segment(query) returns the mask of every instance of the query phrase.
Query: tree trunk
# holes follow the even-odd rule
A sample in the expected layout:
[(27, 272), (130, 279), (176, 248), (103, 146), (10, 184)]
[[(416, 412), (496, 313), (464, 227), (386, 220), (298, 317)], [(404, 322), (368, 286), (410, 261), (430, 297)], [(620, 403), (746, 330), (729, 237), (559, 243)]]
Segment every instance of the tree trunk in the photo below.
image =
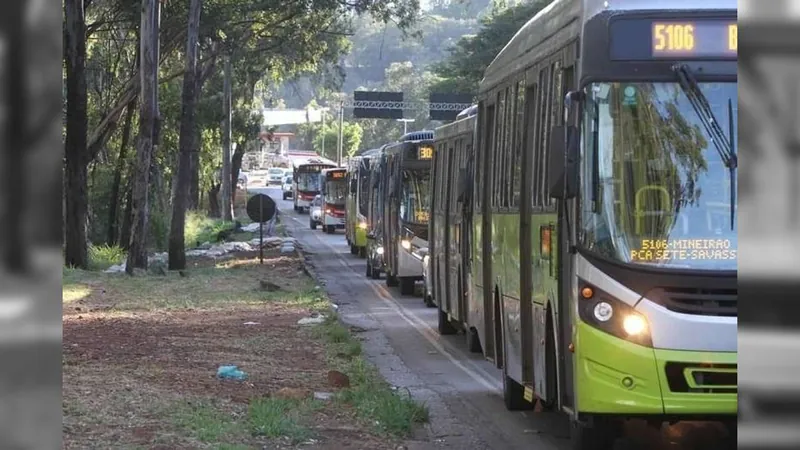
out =
[(173, 199), (172, 212), (168, 250), (169, 254), (168, 266), (170, 270), (178, 270), (185, 269), (186, 264), (185, 247), (185, 219), (190, 187), (192, 165), (191, 154), (194, 150), (196, 131), (196, 118), (195, 109), (197, 98), (196, 92), (197, 60), (197, 52), (200, 18), (202, 6), (202, 0), (191, 0), (189, 11), (185, 73), (183, 83), (181, 120), (179, 142), (179, 156), (175, 195)]
[(215, 218), (219, 218), (221, 215), (220, 209), (219, 194), (221, 186), (215, 183), (208, 192), (209, 213), (209, 217)]
[[(66, 76), (67, 102), (65, 152), (66, 165), (65, 170), (66, 205), (65, 218), (65, 265), (83, 268), (88, 268), (87, 233), (86, 223), (88, 211), (87, 146), (88, 121), (87, 116), (87, 91), (85, 74), (86, 34), (84, 0), (66, 0), (65, 5)], [(25, 112), (17, 110), (10, 118), (23, 116)], [(6, 235), (9, 242), (14, 242), (18, 238)], [(12, 44), (7, 50), (12, 53), (16, 47)], [(13, 187), (22, 192), (21, 185)], [(13, 153), (17, 148), (13, 147), (8, 150)], [(23, 173), (18, 166), (16, 172)]]
[(132, 122), (134, 110), (136, 106), (136, 98), (128, 104), (124, 123), (122, 139), (112, 184), (111, 201), (109, 209), (107, 238), (107, 242), (109, 246), (117, 245), (118, 241), (117, 231), (118, 229), (118, 209), (120, 198), (120, 191), (123, 172), (126, 166), (127, 155), (132, 127)]
[(134, 173), (132, 204), (132, 223), (130, 243), (126, 267), (126, 273), (133, 274), (134, 268), (147, 269), (147, 241), (149, 218), (149, 184), (154, 142), (156, 139), (158, 106), (158, 39), (160, 4), (158, 0), (142, 0), (140, 37), (140, 54), (141, 94), (139, 124), (139, 134), (136, 169)]
[(127, 191), (125, 197), (126, 198), (122, 224), (120, 234), (119, 242), (122, 248), (127, 251), (129, 249), (130, 243), (132, 223), (133, 216), (132, 215), (132, 208), (133, 200), (132, 202), (133, 182), (133, 170), (129, 175), (129, 179)]
[(232, 105), (232, 88), (231, 57), (228, 55), (225, 61), (223, 104), (224, 114), (224, 128), (222, 136), (223, 144), (223, 153), (221, 183), (221, 196), (222, 216), (223, 220), (229, 222), (233, 221), (231, 178), (231, 127), (232, 113), (231, 109)]

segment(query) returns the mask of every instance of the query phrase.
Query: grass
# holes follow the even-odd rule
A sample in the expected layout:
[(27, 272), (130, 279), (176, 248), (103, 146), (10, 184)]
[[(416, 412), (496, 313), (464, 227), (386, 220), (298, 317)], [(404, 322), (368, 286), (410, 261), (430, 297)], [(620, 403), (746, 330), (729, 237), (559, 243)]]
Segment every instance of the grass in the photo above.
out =
[(89, 268), (92, 270), (97, 270), (101, 271), (110, 268), (111, 266), (120, 264), (125, 261), (127, 257), (127, 253), (120, 246), (96, 245), (91, 245), (88, 250), (89, 264)]
[[(133, 277), (110, 273), (100, 273), (75, 269), (63, 270), (62, 293), (64, 303), (74, 303), (83, 300), (92, 301), (91, 295), (99, 289), (105, 290), (103, 298), (113, 298), (115, 310), (172, 310), (206, 308), (222, 308), (235, 305), (261, 305), (268, 302), (283, 303), (294, 306), (322, 309), (326, 303), (324, 296), (314, 289), (314, 284), (296, 268), (287, 268), (275, 273), (275, 280), (284, 289), (270, 293), (261, 289), (260, 281), (265, 278), (264, 267), (260, 266), (257, 257), (233, 268), (224, 268), (234, 262), (227, 261), (215, 267), (194, 268), (185, 277), (177, 273), (169, 273), (165, 276), (149, 276)], [(265, 265), (276, 256), (265, 255)]]
[(219, 233), (226, 230), (233, 230), (234, 224), (230, 222), (225, 222), (221, 219), (211, 218), (201, 212), (193, 211), (187, 212), (184, 235), (185, 244), (187, 248), (193, 248), (200, 244), (207, 242), (215, 242)]
[[(330, 303), (324, 291), (305, 275), (296, 256), (288, 257), (275, 252), (266, 254), (265, 266), (258, 265), (258, 255), (240, 254), (234, 259), (187, 270), (185, 274), (129, 276), (74, 269), (63, 269), (63, 294), (65, 329), (64, 340), (68, 350), (64, 362), (64, 413), (71, 445), (64, 448), (81, 448), (95, 440), (108, 448), (133, 448), (145, 441), (172, 448), (252, 449), (273, 448), (276, 441), (297, 446), (314, 438), (331, 444), (361, 440), (362, 448), (395, 449), (397, 440), (408, 436), (417, 424), (428, 421), (428, 408), (389, 386), (362, 354), (361, 344), (330, 310)], [(298, 400), (276, 396), (277, 388), (300, 386), (314, 390), (328, 390), (325, 374), (332, 368), (348, 375), (351, 387), (336, 391), (333, 399), (325, 403), (309, 397)], [(255, 389), (222, 383), (209, 392), (206, 379), (219, 363), (241, 363)], [(319, 326), (296, 328), (296, 321), (311, 311), (323, 312), (329, 317)], [(120, 256), (114, 249), (104, 248), (96, 250), (97, 260), (109, 262)], [(272, 293), (261, 288), (262, 279), (281, 285), (281, 290)], [(262, 323), (262, 327), (230, 328), (251, 320)], [(356, 434), (334, 431), (352, 424), (358, 425)], [(283, 348), (294, 348), (299, 352), (284, 353)], [(121, 425), (127, 430), (120, 439)]]
[(332, 315), (320, 326), (314, 330), (315, 334), (327, 342), (329, 363), (350, 377), (351, 387), (340, 391), (336, 397), (338, 401), (353, 408), (361, 421), (368, 424), (377, 432), (400, 438), (409, 436), (415, 426), (429, 421), (429, 412), (427, 406), (416, 401), (409, 395), (405, 395), (400, 391), (394, 390), (380, 375), (375, 367), (364, 359), (360, 342), (354, 338), (351, 332), (343, 326), (336, 316)]

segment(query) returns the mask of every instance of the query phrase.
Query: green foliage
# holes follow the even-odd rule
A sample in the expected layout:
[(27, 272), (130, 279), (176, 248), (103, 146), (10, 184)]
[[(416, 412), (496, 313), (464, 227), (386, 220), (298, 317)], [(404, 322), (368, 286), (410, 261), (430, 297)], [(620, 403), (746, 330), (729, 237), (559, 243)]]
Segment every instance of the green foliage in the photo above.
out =
[(188, 211), (186, 218), (186, 222), (184, 230), (185, 244), (186, 248), (193, 248), (206, 242), (216, 242), (218, 234), (223, 231), (233, 229), (233, 224), (229, 222), (225, 222), (220, 219), (210, 218), (202, 212), (194, 211)]
[(446, 59), (434, 67), (434, 72), (443, 79), (431, 87), (437, 92), (477, 93), (478, 85), (487, 67), (518, 30), (542, 9), (553, 0), (537, 0), (532, 2), (520, 3), (505, 9), (500, 9), (481, 19), (481, 28), (475, 35), (462, 37), (454, 46), (449, 49), (449, 54)]
[[(305, 125), (298, 126), (298, 135), (301, 140), (307, 142), (310, 136), (313, 150), (323, 156), (332, 160), (336, 160), (337, 156), (337, 151), (339, 131), (339, 126), (338, 122), (326, 122), (324, 127), (320, 124), (315, 124), (311, 126)], [(343, 124), (343, 156), (346, 157), (352, 156), (357, 153), (361, 146), (363, 135), (363, 130), (360, 123), (344, 121)], [(323, 147), (323, 138), (324, 140), (324, 152), (322, 151)]]
[(126, 260), (127, 254), (121, 247), (117, 246), (99, 245), (100, 246), (91, 245), (88, 250), (89, 254), (89, 270), (104, 270), (110, 268), (111, 266), (120, 264)]

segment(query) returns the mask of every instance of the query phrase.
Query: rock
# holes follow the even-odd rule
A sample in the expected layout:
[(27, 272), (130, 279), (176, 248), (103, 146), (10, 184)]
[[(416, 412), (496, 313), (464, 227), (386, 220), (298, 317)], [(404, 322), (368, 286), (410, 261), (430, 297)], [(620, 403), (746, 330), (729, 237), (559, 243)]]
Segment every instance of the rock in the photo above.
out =
[(300, 325), (316, 325), (324, 323), (326, 318), (322, 315), (317, 317), (309, 317), (300, 319), (297, 323)]
[(260, 286), (261, 290), (269, 292), (273, 292), (283, 290), (280, 286), (269, 281), (264, 280), (260, 280)]
[(274, 394), (274, 397), (283, 399), (302, 400), (310, 397), (313, 393), (309, 389), (299, 388), (283, 387)]
[(281, 247), (280, 252), (284, 254), (293, 253), (295, 252), (295, 247), (292, 245), (286, 245)]
[(241, 226), (241, 230), (247, 232), (257, 232), (259, 229), (259, 224), (257, 223), (252, 223), (242, 227)]
[(334, 370), (330, 370), (327, 375), (328, 381), (331, 386), (335, 388), (345, 388), (350, 387), (350, 382), (349, 377), (345, 374), (341, 372)]
[(213, 244), (207, 241), (198, 246), (199, 249), (206, 250), (212, 248)]
[(189, 257), (193, 257), (206, 256), (208, 252), (208, 249), (194, 249), (186, 251), (186, 256)]
[(314, 392), (314, 399), (319, 400), (325, 401), (329, 400), (333, 397), (334, 393), (324, 392)]
[(106, 273), (120, 273), (125, 272), (126, 267), (126, 263), (123, 263), (118, 265), (114, 265), (104, 271)]

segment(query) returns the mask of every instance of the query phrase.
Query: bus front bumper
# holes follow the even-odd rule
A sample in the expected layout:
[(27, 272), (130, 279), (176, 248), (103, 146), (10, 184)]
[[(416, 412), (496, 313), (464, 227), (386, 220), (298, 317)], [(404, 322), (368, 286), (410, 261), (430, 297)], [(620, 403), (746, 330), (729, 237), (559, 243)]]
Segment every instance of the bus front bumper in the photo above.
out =
[[(715, 419), (729, 416), (734, 418), (737, 413), (737, 394), (735, 386), (726, 388), (721, 383), (714, 388), (723, 392), (705, 392), (696, 388), (693, 393), (689, 386), (697, 387), (696, 378), (691, 374), (701, 372), (711, 382), (705, 382), (705, 387), (713, 386), (713, 379), (723, 372), (735, 371), (737, 356), (736, 352), (715, 352), (664, 350), (649, 348), (618, 338), (579, 321), (576, 327), (575, 348), (576, 366), (576, 388), (577, 412), (635, 416), (661, 415), (677, 420), (681, 418), (699, 420), (704, 418)], [(734, 368), (707, 368), (712, 365), (729, 364)]]

